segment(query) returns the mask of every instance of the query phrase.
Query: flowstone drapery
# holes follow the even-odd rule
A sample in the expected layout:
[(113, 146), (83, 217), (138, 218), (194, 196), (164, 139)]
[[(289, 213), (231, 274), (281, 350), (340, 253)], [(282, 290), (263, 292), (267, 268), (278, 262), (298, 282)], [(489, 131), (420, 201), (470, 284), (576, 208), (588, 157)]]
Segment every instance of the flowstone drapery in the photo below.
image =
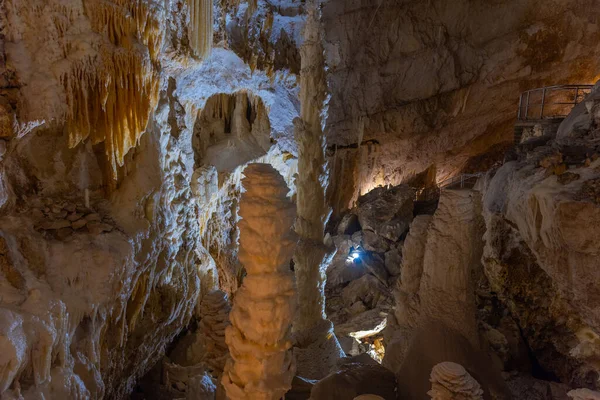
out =
[(269, 164), (251, 164), (245, 169), (242, 184), (245, 190), (240, 202), (240, 244), (239, 259), (246, 269), (247, 275), (236, 295), (230, 316), (231, 326), (227, 327), (225, 335), (231, 358), (226, 363), (222, 381), (229, 399), (278, 400), (290, 389), (295, 370), (295, 364), (291, 350), (291, 326), (296, 304), (294, 278), (289, 266), (296, 244), (296, 234), (291, 230), (295, 217), (295, 206), (287, 197), (288, 188), (282, 176)]

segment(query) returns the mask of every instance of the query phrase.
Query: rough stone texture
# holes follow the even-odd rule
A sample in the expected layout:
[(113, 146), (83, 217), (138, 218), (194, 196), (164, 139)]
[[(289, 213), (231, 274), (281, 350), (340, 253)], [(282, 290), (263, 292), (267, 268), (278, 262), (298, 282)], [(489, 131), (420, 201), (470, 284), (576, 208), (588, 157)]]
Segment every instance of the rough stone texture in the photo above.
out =
[(324, 5), (325, 46), (329, 85), (332, 89), (328, 121), (328, 139), (331, 146), (332, 184), (330, 199), (342, 210), (349, 207), (357, 192), (364, 193), (378, 185), (395, 184), (436, 164), (438, 179), (455, 174), (469, 158), (482, 153), (495, 144), (512, 139), (514, 121), (521, 91), (542, 86), (571, 83), (594, 83), (597, 78), (600, 57), (598, 17), (600, 12), (594, 0), (576, 1), (551, 0), (541, 8), (537, 0), (510, 0), (495, 2), (464, 0), (449, 2), (444, 0), (392, 2), (388, 1), (332, 0)]
[(568, 392), (568, 396), (574, 400), (596, 400), (600, 399), (600, 392), (593, 391), (588, 389), (575, 389), (577, 390), (572, 390)]
[(483, 391), (478, 383), (461, 365), (450, 362), (444, 362), (434, 366), (432, 370), (430, 379), (432, 387), (428, 394), (432, 400), (483, 400)]
[(298, 370), (300, 375), (310, 379), (320, 379), (329, 373), (335, 362), (343, 353), (334, 333), (332, 323), (325, 317), (325, 270), (333, 255), (332, 249), (324, 244), (324, 235), (325, 223), (331, 212), (325, 196), (328, 177), (325, 161), (325, 143), (322, 127), (323, 110), (326, 105), (327, 93), (321, 36), (320, 13), (320, 0), (312, 0), (306, 5), (308, 14), (304, 32), (305, 41), (301, 48), (301, 117), (295, 120), (295, 136), (298, 143), (298, 170), (302, 172), (296, 181), (298, 218), (295, 225), (299, 238), (297, 250), (294, 256), (295, 270), (298, 289), (298, 300), (300, 304), (294, 323), (295, 345), (294, 353), (298, 362)]
[(361, 227), (363, 231), (377, 232), (378, 235), (393, 242), (398, 241), (400, 237), (408, 228), (408, 226), (412, 220), (414, 191), (405, 184), (390, 188), (378, 187), (358, 199), (357, 204), (357, 215)]
[(333, 231), (339, 233), (330, 238), (337, 250), (328, 268), (326, 289), (327, 299), (327, 314), (335, 325), (335, 332), (342, 338), (347, 335), (362, 340), (357, 351), (366, 351), (381, 362), (383, 347), (378, 345), (382, 340), (382, 332), (388, 323), (389, 314), (393, 304), (392, 290), (401, 275), (402, 240), (413, 217), (414, 190), (406, 185), (378, 188), (367, 194), (358, 198), (357, 205), (346, 213)]
[[(222, 277), (224, 290), (234, 292), (239, 281), (232, 271), (237, 250), (235, 225), (239, 183), (246, 161), (253, 160), (274, 164), (292, 189), (295, 168), (292, 120), (299, 114), (298, 89), (295, 77), (283, 71), (275, 82), (265, 71), (253, 70), (229, 49), (215, 48), (211, 57), (201, 62), (190, 56), (188, 36), (189, 8), (184, 1), (74, 0), (8, 0), (2, 4), (0, 47), (0, 237), (7, 242), (7, 253), (0, 255), (2, 296), (0, 310), (2, 315), (0, 392), (2, 397), (127, 398), (139, 378), (159, 362), (169, 344), (190, 323), (200, 297), (214, 288)], [(66, 133), (68, 116), (101, 121), (113, 107), (114, 89), (135, 86), (151, 82), (155, 98), (149, 99), (147, 125), (133, 117), (126, 123), (141, 129), (140, 139), (116, 144), (131, 149), (117, 169), (116, 179), (108, 178), (107, 145), (90, 140), (74, 145)], [(222, 120), (242, 128), (256, 122), (250, 138), (238, 128), (235, 132), (253, 145), (235, 147), (229, 154), (249, 149), (261, 149), (221, 176), (211, 175), (201, 183), (193, 179), (195, 169), (204, 165), (194, 157), (194, 136), (203, 129), (202, 110), (216, 112), (207, 99), (219, 94), (236, 95), (249, 90), (252, 96), (237, 113), (223, 112)], [(189, 377), (182, 395), (203, 392), (203, 372), (173, 364), (167, 368), (176, 375), (185, 370)], [(69, 90), (80, 82), (95, 82), (94, 77), (115, 85), (78, 91)], [(132, 90), (119, 100), (134, 115), (138, 91)], [(153, 72), (151, 77), (129, 69), (131, 63)], [(127, 84), (117, 79), (125, 69), (131, 72)], [(287, 24), (277, 31), (280, 36), (293, 35)], [(100, 14), (107, 18), (99, 22), (93, 18)], [(93, 104), (103, 105), (94, 114)]]
[(382, 366), (376, 365), (369, 365), (357, 363), (344, 364), (338, 371), (337, 371), (321, 380), (313, 387), (310, 398), (313, 400), (327, 400), (335, 398), (341, 400), (352, 400), (361, 395), (368, 394), (373, 394), (392, 400), (396, 398), (396, 381), (393, 373)]
[(595, 311), (595, 290), (589, 279), (597, 268), (597, 246), (591, 238), (598, 225), (598, 206), (589, 200), (576, 201), (576, 192), (586, 181), (598, 175), (593, 166), (573, 170), (583, 178), (564, 187), (555, 176), (546, 177), (543, 170), (511, 163), (501, 168), (488, 183), (485, 200), (486, 218), (488, 228), (486, 236), (485, 269), (493, 289), (503, 297), (512, 315), (517, 320), (525, 338), (542, 367), (559, 377), (564, 382), (574, 385), (595, 387), (596, 370), (594, 361), (597, 350), (594, 338), (598, 323)]
[(246, 169), (242, 183), (245, 190), (240, 202), (240, 260), (248, 273), (236, 294), (230, 315), (231, 325), (226, 328), (225, 335), (230, 352), (221, 381), (229, 399), (279, 400), (290, 388), (295, 371), (295, 362), (291, 349), (291, 326), (296, 306), (295, 284), (289, 264), (296, 247), (296, 236), (292, 229), (296, 213), (295, 205), (287, 198), (288, 188), (282, 176), (269, 164), (250, 164)]
[(383, 363), (395, 372), (399, 383), (399, 395), (409, 398), (423, 399), (429, 387), (429, 374), (434, 365), (446, 361), (456, 362), (481, 375), (476, 377), (483, 387), (486, 397), (507, 398), (508, 393), (499, 376), (499, 369), (490, 362), (486, 345), (480, 341), (476, 313), (475, 289), (478, 278), (482, 273), (480, 260), (483, 244), (481, 238), (484, 226), (481, 216), (480, 196), (475, 190), (444, 190), (438, 208), (433, 217), (421, 216), (415, 219), (404, 244), (403, 253), (404, 258), (400, 283), (395, 295), (397, 303), (395, 317), (388, 323), (386, 353)]

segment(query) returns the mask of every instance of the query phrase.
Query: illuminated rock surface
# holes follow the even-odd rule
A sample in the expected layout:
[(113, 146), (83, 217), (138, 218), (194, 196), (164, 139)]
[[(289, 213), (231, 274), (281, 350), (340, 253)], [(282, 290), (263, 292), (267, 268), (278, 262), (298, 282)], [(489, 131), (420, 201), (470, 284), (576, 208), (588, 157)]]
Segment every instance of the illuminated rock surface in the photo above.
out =
[[(538, 2), (533, 0), (458, 1), (236, 0), (4, 0), (0, 20), (0, 397), (8, 399), (221, 399), (226, 395), (220, 379), (229, 351), (224, 341), (231, 300), (242, 296), (242, 284), (252, 284), (240, 250), (240, 211), (243, 171), (251, 163), (269, 164), (282, 176), (290, 202), (298, 204), (294, 226), (301, 239), (289, 268), (297, 278), (298, 313), (273, 319), (281, 333), (281, 359), (269, 365), (278, 382), (265, 391), (280, 397), (293, 379), (288, 344), (293, 346), (298, 368), (290, 398), (301, 398), (337, 370), (344, 355), (381, 360), (397, 379), (397, 394), (411, 399), (426, 400), (432, 366), (445, 360), (461, 364), (477, 378), (485, 397), (566, 400), (568, 391), (599, 391), (600, 327), (598, 281), (600, 178), (600, 92), (584, 99), (558, 128), (556, 138), (540, 134), (549, 131), (532, 126), (518, 149), (511, 146), (520, 93), (526, 89), (559, 84), (593, 84), (600, 74), (600, 11), (596, 0)], [(438, 202), (412, 201), (420, 190), (458, 172), (487, 172), (474, 190), (447, 190)]]
[(296, 246), (296, 236), (291, 229), (296, 216), (295, 205), (287, 198), (288, 188), (283, 178), (272, 166), (265, 164), (250, 164), (244, 171), (242, 183), (244, 190), (240, 203), (240, 261), (244, 265), (247, 274), (235, 297), (230, 315), (231, 325), (226, 328), (226, 342), (230, 351), (230, 357), (225, 366), (222, 382), (229, 399), (278, 400), (290, 389), (295, 370), (295, 364), (291, 349), (291, 326), (296, 304), (294, 279), (288, 265)]

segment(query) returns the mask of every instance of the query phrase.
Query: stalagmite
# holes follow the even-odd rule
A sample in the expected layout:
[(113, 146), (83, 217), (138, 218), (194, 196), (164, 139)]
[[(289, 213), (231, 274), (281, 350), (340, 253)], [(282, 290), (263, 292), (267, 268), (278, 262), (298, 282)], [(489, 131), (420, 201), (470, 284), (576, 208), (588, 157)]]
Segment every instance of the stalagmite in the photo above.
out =
[(298, 217), (295, 227), (300, 239), (294, 258), (299, 300), (301, 305), (294, 321), (294, 331), (296, 343), (295, 353), (297, 358), (299, 373), (308, 378), (319, 379), (327, 375), (337, 360), (343, 353), (333, 332), (332, 323), (325, 318), (324, 304), (325, 270), (333, 254), (323, 243), (325, 224), (330, 214), (330, 209), (324, 197), (328, 180), (325, 157), (326, 144), (322, 129), (322, 114), (327, 92), (323, 52), (320, 29), (319, 1), (312, 1), (307, 6), (309, 13), (304, 33), (305, 41), (301, 49), (301, 119), (296, 119), (295, 134), (299, 148), (298, 169), (303, 172), (297, 178), (297, 197)]
[(208, 366), (212, 371), (214, 376), (218, 376), (222, 373), (228, 353), (225, 341), (225, 331), (227, 326), (229, 326), (229, 313), (231, 310), (227, 294), (220, 290), (214, 290), (205, 295), (199, 306), (199, 313), (201, 318), (196, 336), (196, 340), (192, 346), (187, 350), (187, 360), (196, 360)]
[(289, 263), (295, 248), (296, 235), (291, 229), (295, 216), (295, 206), (287, 197), (288, 188), (284, 180), (274, 168), (267, 164), (251, 164), (245, 169), (242, 184), (246, 191), (242, 195), (240, 207), (240, 245), (239, 258), (248, 273), (236, 295), (230, 316), (231, 324), (226, 330), (226, 342), (229, 348), (231, 357), (226, 363), (222, 381), (229, 399), (278, 400), (290, 389), (295, 370), (295, 364), (290, 349), (292, 345), (290, 338), (291, 324), (295, 308), (295, 292), (293, 275), (290, 270)]
[(187, 0), (190, 11), (190, 23), (189, 32), (190, 44), (196, 55), (201, 58), (205, 58), (211, 53), (213, 38), (213, 5), (212, 0)]
[(432, 400), (483, 400), (483, 391), (478, 383), (461, 365), (450, 362), (443, 362), (435, 366), (432, 370), (430, 380), (432, 384), (432, 388), (428, 393)]

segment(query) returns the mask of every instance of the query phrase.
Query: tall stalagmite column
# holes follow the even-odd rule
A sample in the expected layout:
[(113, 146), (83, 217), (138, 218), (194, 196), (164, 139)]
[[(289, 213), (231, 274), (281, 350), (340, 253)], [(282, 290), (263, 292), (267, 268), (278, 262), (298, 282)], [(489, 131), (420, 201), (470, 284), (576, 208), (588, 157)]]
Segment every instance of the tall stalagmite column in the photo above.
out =
[(325, 282), (325, 270), (333, 254), (323, 243), (325, 224), (331, 212), (326, 200), (325, 193), (328, 182), (328, 174), (325, 156), (326, 144), (323, 132), (323, 111), (327, 97), (327, 86), (325, 74), (325, 64), (321, 36), (319, 0), (311, 0), (307, 5), (308, 15), (304, 33), (305, 41), (301, 49), (301, 118), (295, 120), (295, 134), (299, 149), (298, 168), (300, 172), (296, 182), (297, 188), (297, 206), (298, 216), (295, 227), (300, 239), (294, 258), (299, 300), (299, 309), (294, 321), (294, 331), (296, 343), (295, 353), (297, 360), (299, 374), (308, 378), (319, 379), (327, 375), (337, 360), (343, 353), (334, 334), (331, 322), (326, 319), (324, 290)]
[(227, 327), (225, 335), (231, 358), (226, 363), (222, 381), (229, 400), (280, 400), (289, 389), (296, 369), (291, 349), (291, 326), (296, 304), (294, 277), (290, 269), (290, 261), (295, 250), (296, 236), (292, 229), (296, 213), (295, 206), (286, 196), (289, 190), (282, 176), (269, 164), (251, 164), (245, 169), (242, 184), (245, 190), (241, 197), (240, 210), (240, 244), (239, 259), (246, 269), (247, 275), (236, 294), (230, 315), (231, 325)]

